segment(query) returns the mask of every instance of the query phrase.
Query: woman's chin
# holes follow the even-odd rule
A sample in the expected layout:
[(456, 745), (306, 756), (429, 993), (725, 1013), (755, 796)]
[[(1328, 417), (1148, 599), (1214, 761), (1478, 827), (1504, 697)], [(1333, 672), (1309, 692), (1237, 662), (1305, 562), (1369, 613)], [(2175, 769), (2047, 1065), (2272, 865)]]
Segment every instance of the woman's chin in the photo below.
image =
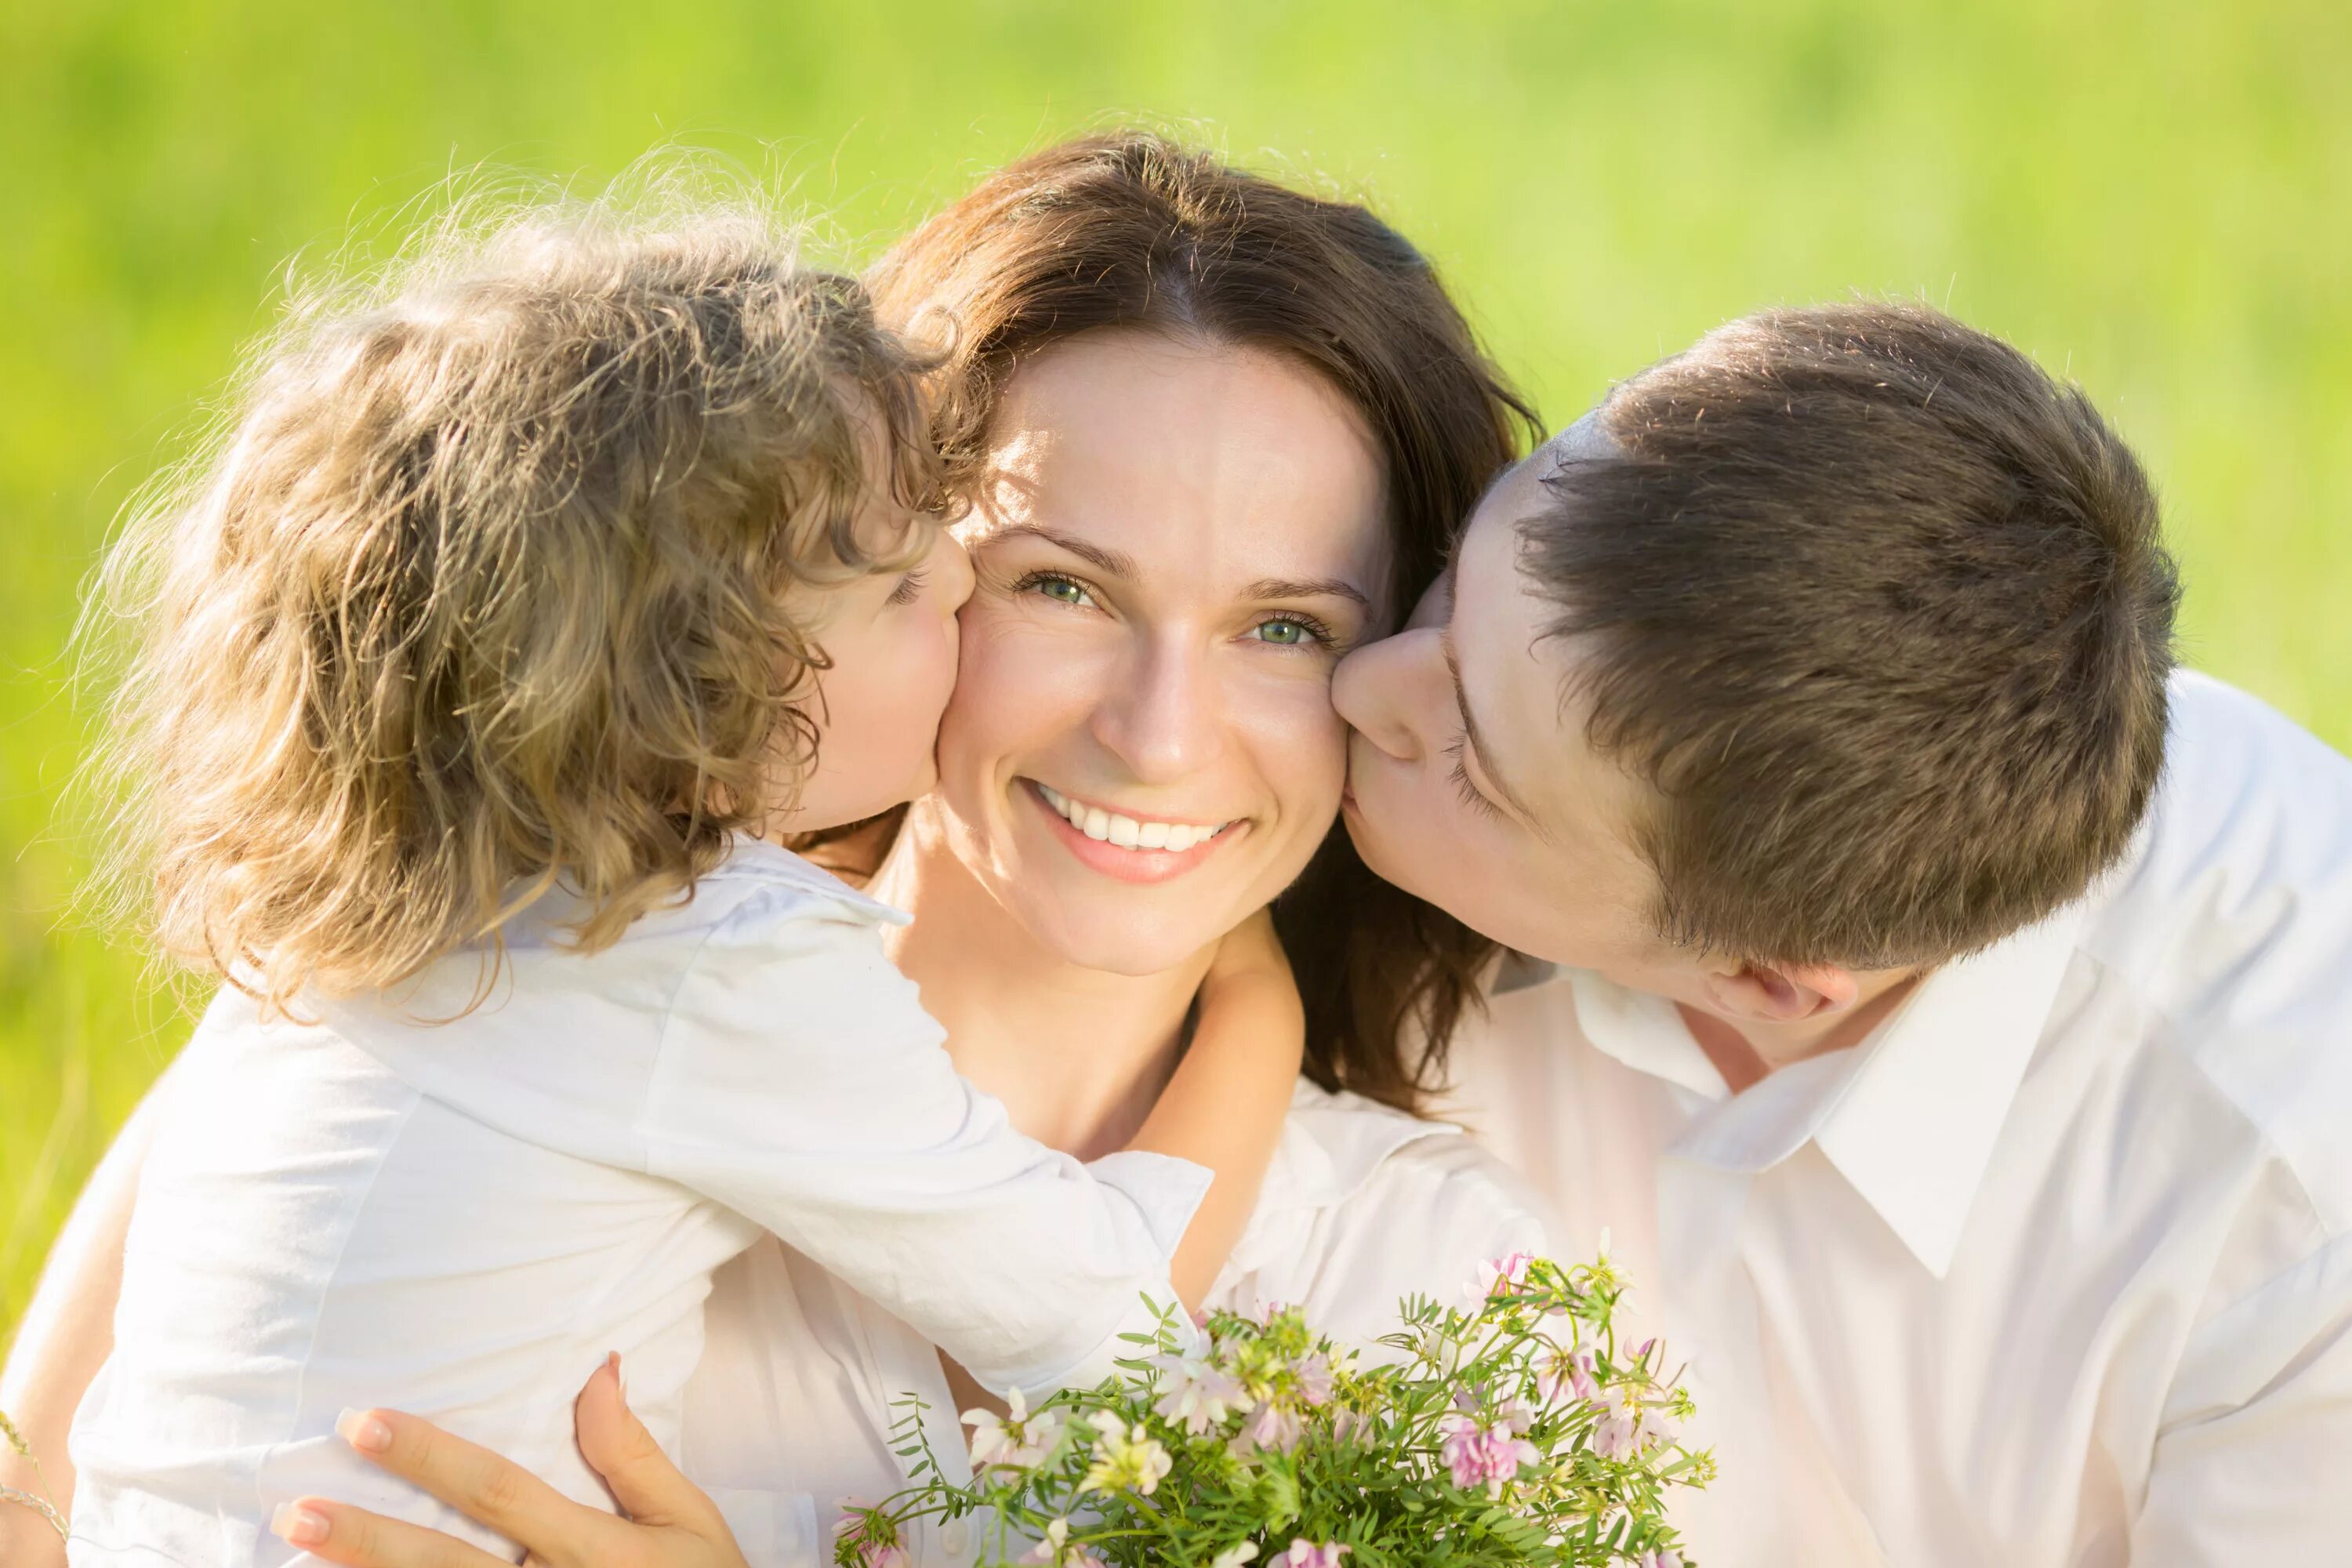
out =
[(1209, 929), (1207, 923), (1176, 925), (1132, 921), (1074, 921), (1068, 910), (1056, 910), (1052, 926), (1036, 933), (1065, 963), (1085, 969), (1133, 977), (1159, 974), (1181, 966), (1223, 936), (1232, 922), (1223, 929)]

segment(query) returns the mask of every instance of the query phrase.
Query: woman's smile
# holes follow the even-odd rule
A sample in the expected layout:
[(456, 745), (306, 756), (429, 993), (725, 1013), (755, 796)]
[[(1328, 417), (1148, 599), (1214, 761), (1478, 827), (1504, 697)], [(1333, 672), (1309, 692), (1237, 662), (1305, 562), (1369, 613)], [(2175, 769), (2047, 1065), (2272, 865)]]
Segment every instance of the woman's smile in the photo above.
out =
[(1017, 781), (1018, 792), (1033, 803), (1047, 825), (1047, 831), (1082, 864), (1120, 880), (1140, 883), (1164, 882), (1196, 868), (1226, 844), (1246, 835), (1251, 824), (1246, 817), (1214, 823), (1192, 823), (1133, 816), (1070, 796), (1039, 781), (1024, 777)]

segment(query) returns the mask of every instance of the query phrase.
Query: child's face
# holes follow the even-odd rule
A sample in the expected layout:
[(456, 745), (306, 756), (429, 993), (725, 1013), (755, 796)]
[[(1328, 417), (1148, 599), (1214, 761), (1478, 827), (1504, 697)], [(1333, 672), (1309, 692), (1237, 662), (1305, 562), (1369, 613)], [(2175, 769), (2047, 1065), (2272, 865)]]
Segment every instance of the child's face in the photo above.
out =
[(921, 530), (929, 536), (929, 552), (909, 571), (868, 575), (809, 597), (815, 613), (815, 640), (832, 664), (815, 676), (819, 696), (811, 706), (819, 736), (816, 766), (799, 792), (797, 805), (777, 826), (782, 831), (807, 832), (860, 820), (927, 793), (937, 781), (934, 750), (940, 717), (957, 678), (959, 649), (956, 613), (972, 592), (973, 572), (961, 545), (931, 521), (878, 501), (859, 522), (861, 536), (884, 553), (895, 553), (904, 528)]

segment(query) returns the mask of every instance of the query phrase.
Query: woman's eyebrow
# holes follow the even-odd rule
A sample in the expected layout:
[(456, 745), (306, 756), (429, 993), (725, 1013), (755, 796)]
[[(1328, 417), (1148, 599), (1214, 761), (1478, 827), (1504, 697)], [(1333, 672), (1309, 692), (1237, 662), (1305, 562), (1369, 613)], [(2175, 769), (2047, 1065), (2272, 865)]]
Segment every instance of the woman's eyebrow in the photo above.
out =
[(1089, 563), (1106, 574), (1130, 581), (1139, 575), (1134, 560), (1125, 553), (1100, 546), (1082, 538), (1065, 533), (1034, 523), (1010, 523), (974, 542), (977, 548), (985, 549), (1005, 540), (1024, 537), (1039, 539)]
[(1369, 616), (1376, 614), (1373, 605), (1365, 594), (1351, 584), (1339, 579), (1296, 580), (1281, 579), (1262, 579), (1249, 585), (1244, 596), (1252, 600), (1275, 600), (1335, 596), (1353, 602)]

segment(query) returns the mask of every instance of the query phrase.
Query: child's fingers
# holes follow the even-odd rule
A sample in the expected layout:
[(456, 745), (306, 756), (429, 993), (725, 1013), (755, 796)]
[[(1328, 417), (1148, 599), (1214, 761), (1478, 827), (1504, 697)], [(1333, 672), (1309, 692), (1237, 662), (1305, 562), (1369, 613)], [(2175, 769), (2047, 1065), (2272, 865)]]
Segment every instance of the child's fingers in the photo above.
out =
[(323, 1561), (359, 1568), (510, 1568), (504, 1561), (439, 1531), (380, 1516), (352, 1506), (315, 1498), (305, 1498), (279, 1508), (271, 1524), (275, 1534)]
[(583, 1458), (596, 1470), (629, 1518), (644, 1525), (677, 1527), (707, 1539), (715, 1539), (727, 1529), (714, 1503), (677, 1468), (626, 1404), (616, 1355), (593, 1373), (575, 1403), (575, 1433)]
[(538, 1556), (563, 1562), (593, 1561), (588, 1541), (596, 1528), (613, 1524), (611, 1515), (569, 1500), (521, 1467), (488, 1449), (452, 1436), (421, 1418), (386, 1410), (344, 1411), (335, 1429), (357, 1452), (472, 1520), (521, 1543)]

